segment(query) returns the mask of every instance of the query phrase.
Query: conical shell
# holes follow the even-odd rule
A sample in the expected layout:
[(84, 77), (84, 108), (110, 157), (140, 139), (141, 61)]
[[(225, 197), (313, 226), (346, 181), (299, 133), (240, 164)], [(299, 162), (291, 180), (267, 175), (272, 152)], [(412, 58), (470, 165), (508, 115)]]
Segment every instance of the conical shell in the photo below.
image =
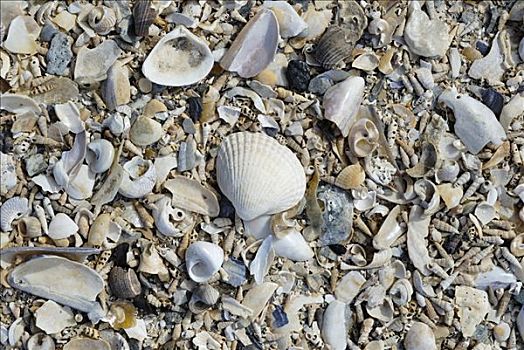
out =
[(232, 203), (239, 217), (245, 220), (251, 220), (261, 216), (282, 212), (296, 205), (304, 195), (306, 184), (306, 179), (302, 166), (292, 151), (281, 145), (274, 139), (262, 134), (240, 132), (228, 136), (221, 145), (217, 157), (217, 179), (220, 189)]
[(193, 84), (206, 77), (211, 70), (214, 64), (214, 58), (207, 44), (183, 26), (179, 26), (172, 31), (164, 36), (157, 44), (150, 53), (144, 62), (142, 69), (143, 74), (151, 81), (157, 84), (168, 86), (184, 86)]

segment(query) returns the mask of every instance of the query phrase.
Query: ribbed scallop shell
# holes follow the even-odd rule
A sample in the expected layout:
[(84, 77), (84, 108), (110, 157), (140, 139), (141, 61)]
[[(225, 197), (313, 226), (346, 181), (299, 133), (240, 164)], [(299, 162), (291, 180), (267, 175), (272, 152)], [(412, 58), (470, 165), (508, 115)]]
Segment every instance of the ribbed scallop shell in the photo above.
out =
[(350, 56), (355, 43), (350, 38), (349, 31), (338, 26), (330, 26), (320, 39), (316, 47), (314, 55), (316, 59), (324, 68), (328, 69), (333, 67)]
[(220, 189), (233, 204), (240, 218), (247, 220), (251, 220), (263, 215), (273, 214), (287, 210), (297, 204), (304, 194), (306, 185), (306, 178), (302, 167), (299, 161), (292, 151), (281, 145), (274, 139), (262, 134), (246, 132), (240, 132), (228, 136), (221, 145), (217, 157), (217, 178)]

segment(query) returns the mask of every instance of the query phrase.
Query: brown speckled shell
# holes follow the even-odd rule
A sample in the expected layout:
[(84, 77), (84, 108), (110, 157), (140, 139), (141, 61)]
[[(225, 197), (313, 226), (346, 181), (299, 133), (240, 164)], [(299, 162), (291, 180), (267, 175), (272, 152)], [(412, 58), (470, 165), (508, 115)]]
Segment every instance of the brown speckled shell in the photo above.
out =
[(133, 269), (126, 269), (119, 267), (114, 267), (111, 271), (109, 275), (109, 285), (113, 293), (118, 297), (124, 299), (129, 299), (133, 298), (137, 296), (141, 293), (141, 285), (136, 274)]

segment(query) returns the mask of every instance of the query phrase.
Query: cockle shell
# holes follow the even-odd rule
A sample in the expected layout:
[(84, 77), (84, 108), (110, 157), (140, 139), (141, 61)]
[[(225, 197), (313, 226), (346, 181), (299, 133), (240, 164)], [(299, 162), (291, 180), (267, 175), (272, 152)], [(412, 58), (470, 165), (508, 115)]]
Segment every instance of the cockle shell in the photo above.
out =
[(239, 132), (228, 136), (222, 143), (218, 152), (216, 164), (218, 185), (224, 194), (232, 203), (241, 219), (248, 221), (287, 210), (297, 204), (304, 194), (306, 186), (306, 179), (302, 165), (291, 150), (281, 145), (274, 139), (263, 134), (246, 132)]
[(265, 8), (268, 8), (272, 10), (278, 22), (280, 36), (285, 39), (296, 36), (305, 30), (307, 26), (306, 22), (299, 16), (295, 10), (290, 4), (285, 1), (272, 1), (270, 2), (264, 2), (262, 6)]
[(189, 275), (192, 280), (199, 283), (205, 282), (211, 278), (220, 268), (224, 260), (224, 253), (221, 247), (209, 242), (199, 241), (191, 244), (188, 248), (185, 255), (186, 261), (186, 267)]
[(438, 350), (435, 342), (435, 336), (432, 329), (424, 323), (420, 322), (414, 322), (409, 330), (406, 335), (404, 340), (404, 344), (407, 350)]
[(158, 14), (151, 6), (151, 0), (140, 0), (135, 3), (133, 10), (133, 19), (136, 36), (148, 36), (149, 28)]
[(9, 275), (8, 280), (10, 285), (25, 292), (44, 298), (52, 300), (62, 304), (87, 313), (91, 320), (97, 320), (103, 315), (103, 311), (99, 304), (95, 301), (97, 296), (102, 290), (104, 286), (104, 282), (101, 276), (97, 272), (82, 264), (61, 257), (44, 255), (30, 260), (17, 266)]
[(365, 157), (372, 153), (378, 146), (379, 136), (379, 132), (377, 128), (373, 122), (369, 119), (363, 118), (354, 123), (349, 132), (348, 139), (349, 145), (352, 152), (358, 157)]
[(97, 139), (90, 142), (87, 146), (86, 161), (89, 166), (90, 171), (97, 173), (102, 173), (106, 171), (110, 168), (114, 158), (115, 152), (113, 145), (108, 141), (104, 139)]
[(318, 42), (314, 52), (315, 58), (324, 68), (328, 69), (332, 68), (342, 61), (350, 57), (355, 43), (351, 38), (350, 34), (347, 29), (336, 26), (329, 26)]
[(258, 12), (245, 26), (237, 36), (228, 50), (222, 58), (220, 64), (224, 69), (238, 73), (242, 78), (250, 78), (255, 76), (264, 70), (273, 60), (276, 53), (279, 37), (279, 27), (277, 19), (271, 10), (265, 9)]
[(346, 308), (346, 304), (337, 300), (333, 300), (326, 309), (324, 313), (322, 325), (322, 337), (324, 341), (329, 347), (332, 350), (346, 350), (347, 342), (345, 334), (347, 333)]
[(124, 175), (119, 188), (119, 193), (128, 198), (141, 198), (147, 194), (152, 192), (156, 182), (156, 170), (152, 162), (136, 156), (131, 160), (125, 163), (123, 167), (124, 169)]
[(160, 123), (153, 119), (148, 117), (143, 116), (139, 116), (135, 121), (131, 127), (129, 133), (130, 138), (132, 142), (136, 145), (141, 146), (147, 146), (152, 144), (158, 141), (162, 136), (164, 132)]
[(337, 176), (334, 184), (341, 188), (346, 190), (351, 189), (355, 189), (361, 186), (364, 182), (365, 178), (365, 174), (364, 170), (359, 163), (357, 163), (348, 166), (341, 171)]
[(206, 77), (213, 67), (214, 61), (212, 53), (206, 43), (183, 26), (178, 26), (174, 30), (162, 37), (150, 53), (144, 62), (142, 67), (142, 71), (145, 77), (157, 84), (167, 86), (184, 86), (193, 84)]
[(359, 108), (364, 96), (365, 83), (363, 78), (359, 77), (350, 77), (345, 80), (329, 88), (326, 92), (323, 99), (324, 113), (324, 118), (336, 124), (344, 137), (348, 136), (352, 124), (359, 110)]
[(74, 221), (67, 215), (63, 213), (58, 213), (51, 221), (49, 225), (49, 231), (48, 236), (56, 240), (66, 238), (78, 232), (78, 227)]
[(457, 90), (455, 88), (446, 90), (439, 96), (439, 101), (444, 103), (453, 110), (456, 120), (454, 128), (456, 134), (465, 145), (470, 153), (477, 154), (487, 143), (491, 142), (497, 146), (501, 144), (506, 137), (506, 133), (492, 111), (483, 104), (470, 96), (458, 94)]
[(182, 176), (178, 176), (173, 179), (169, 180), (164, 183), (164, 187), (173, 194), (172, 204), (179, 208), (213, 217), (218, 216), (220, 208), (217, 197), (213, 192), (202, 185), (196, 180), (187, 178)]
[(12, 222), (18, 219), (27, 214), (29, 210), (28, 199), (20, 197), (12, 197), (4, 202), (0, 208), (0, 227), (2, 231), (7, 232), (12, 231)]

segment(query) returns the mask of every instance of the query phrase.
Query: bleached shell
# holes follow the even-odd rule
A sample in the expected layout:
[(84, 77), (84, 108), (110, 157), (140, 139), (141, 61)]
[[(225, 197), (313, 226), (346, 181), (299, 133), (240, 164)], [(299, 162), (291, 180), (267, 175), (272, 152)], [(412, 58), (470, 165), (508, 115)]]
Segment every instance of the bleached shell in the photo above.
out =
[(68, 185), (66, 189), (67, 194), (73, 199), (80, 200), (86, 199), (92, 196), (92, 192), (94, 187), (95, 181), (95, 175), (89, 171), (89, 167), (83, 163), (80, 167), (77, 173), (72, 180)]
[(386, 249), (390, 247), (401, 235), (404, 231), (398, 222), (401, 207), (397, 205), (391, 210), (381, 226), (377, 234), (373, 238), (373, 247), (378, 250)]
[(92, 84), (106, 79), (108, 70), (116, 61), (122, 51), (118, 46), (116, 42), (112, 40), (105, 40), (99, 45), (92, 49), (90, 49), (86, 46), (81, 47), (78, 53), (74, 73), (74, 77), (75, 81), (81, 84)]
[(488, 293), (475, 288), (464, 286), (457, 286), (455, 290), (455, 305), (458, 309), (458, 316), (460, 319), (461, 330), (464, 337), (471, 337), (474, 333), (476, 328), (484, 319), (487, 313), (491, 310), (491, 306), (488, 300)]
[(9, 275), (8, 280), (10, 285), (25, 292), (44, 298), (49, 299), (81, 311), (89, 313), (90, 319), (99, 319), (103, 312), (100, 306), (96, 301), (97, 295), (101, 292), (104, 287), (104, 282), (101, 276), (94, 270), (80, 263), (74, 262), (61, 257), (44, 255), (30, 260), (17, 266)]
[(17, 259), (27, 260), (29, 258), (39, 255), (51, 255), (64, 257), (74, 261), (83, 262), (89, 255), (101, 253), (99, 249), (82, 247), (55, 247), (51, 246), (41, 247), (22, 246), (20, 247), (16, 247), (6, 248), (2, 250), (2, 262), (13, 263)]
[(88, 234), (87, 245), (93, 247), (102, 246), (110, 229), (111, 219), (111, 214), (107, 213), (103, 213), (98, 215), (91, 226)]
[(337, 284), (335, 291), (335, 295), (337, 299), (345, 303), (351, 303), (354, 298), (359, 294), (361, 288), (364, 284), (366, 280), (360, 272), (356, 271), (351, 271), (346, 274)]
[(241, 305), (248, 310), (251, 310), (252, 312), (250, 319), (256, 319), (261, 312), (265, 309), (266, 305), (271, 297), (275, 292), (279, 286), (277, 283), (269, 282), (265, 282), (251, 288), (245, 295)]
[(67, 215), (63, 213), (58, 213), (52, 220), (49, 225), (49, 231), (48, 236), (56, 240), (70, 237), (72, 235), (78, 232), (78, 227), (74, 221)]
[(104, 139), (97, 139), (90, 142), (87, 146), (86, 161), (89, 166), (90, 170), (95, 173), (102, 173), (108, 170), (112, 164), (115, 152), (113, 145), (108, 141)]
[(346, 350), (347, 342), (345, 334), (347, 333), (346, 310), (346, 304), (337, 300), (333, 300), (326, 309), (324, 313), (322, 325), (322, 337), (326, 345), (328, 345), (331, 350)]
[(4, 153), (0, 151), (0, 177), (2, 181), (0, 181), (0, 194), (3, 196), (10, 190), (16, 186), (18, 181), (15, 167), (15, 163), (12, 156)]
[(220, 296), (220, 292), (208, 284), (204, 284), (199, 286), (194, 290), (191, 298), (188, 304), (189, 309), (196, 314), (200, 313), (209, 308), (217, 302)]
[(279, 27), (277, 19), (271, 10), (265, 9), (260, 11), (245, 25), (219, 63), (224, 69), (238, 73), (242, 78), (250, 78), (255, 76), (265, 69), (273, 60), (276, 53), (279, 37)]
[(92, 9), (89, 13), (88, 18), (88, 22), (91, 28), (97, 33), (101, 35), (106, 35), (114, 28), (117, 21), (115, 11), (111, 8), (104, 6), (97, 6)]
[(450, 183), (446, 183), (436, 186), (438, 187), (438, 191), (447, 208), (450, 209), (455, 207), (459, 205), (461, 200), (463, 196), (463, 188), (460, 186), (454, 186)]
[(273, 240), (273, 246), (276, 255), (287, 258), (293, 261), (306, 261), (312, 258), (314, 255), (313, 251), (305, 240), (301, 233), (298, 231), (294, 230), (281, 238), (277, 238)]
[(108, 75), (102, 86), (102, 96), (109, 110), (115, 110), (119, 106), (129, 103), (131, 92), (127, 68), (123, 66), (120, 62), (115, 62), (108, 71)]
[(365, 179), (365, 174), (364, 169), (357, 163), (348, 166), (341, 171), (337, 176), (335, 183), (338, 187), (348, 190), (349, 189), (355, 189), (362, 185)]
[(150, 160), (145, 160), (137, 156), (123, 165), (124, 173), (122, 181), (119, 188), (119, 193), (128, 198), (141, 198), (149, 193), (151, 193), (156, 183), (156, 170), (153, 164)]
[(28, 112), (31, 112), (37, 115), (42, 112), (37, 103), (30, 97), (24, 95), (16, 94), (11, 94), (7, 93), (1, 95), (0, 104), (0, 109), (5, 110), (11, 113), (18, 114), (24, 114)]
[(133, 124), (130, 129), (129, 135), (131, 140), (135, 145), (142, 146), (147, 146), (152, 144), (158, 141), (162, 136), (164, 132), (160, 123), (156, 121), (149, 117), (139, 116)]
[(517, 257), (521, 257), (524, 256), (524, 233), (522, 233), (518, 235), (511, 241), (510, 248), (512, 254)]
[(366, 310), (370, 316), (374, 318), (383, 322), (388, 322), (392, 320), (394, 315), (394, 307), (390, 297), (385, 297), (382, 302), (377, 306), (372, 308), (367, 305)]
[(307, 25), (307, 30), (303, 32), (298, 36), (303, 37), (308, 41), (311, 41), (323, 34), (326, 29), (329, 25), (332, 15), (332, 11), (328, 9), (320, 10), (316, 10), (314, 6), (310, 6), (306, 12), (302, 16)]
[(85, 158), (87, 137), (86, 133), (85, 131), (76, 135), (73, 146), (70, 151), (63, 152), (60, 160), (56, 162), (53, 168), (53, 173), (54, 179), (58, 185), (66, 189), (78, 173)]
[(41, 332), (35, 334), (29, 338), (26, 345), (27, 349), (28, 350), (55, 350), (55, 345), (54, 341), (52, 337)]
[(142, 67), (142, 71), (145, 77), (157, 84), (167, 86), (184, 86), (193, 84), (206, 77), (213, 67), (214, 59), (210, 50), (206, 43), (183, 26), (178, 26), (174, 30), (167, 34), (157, 43), (144, 62)]
[(245, 220), (252, 220), (263, 215), (268, 215), (284, 211), (296, 205), (304, 195), (306, 184), (306, 179), (302, 165), (291, 150), (281, 145), (275, 140), (263, 134), (240, 132), (228, 136), (221, 145), (217, 157), (217, 178), (218, 184), (223, 193), (232, 203), (239, 217)]
[(404, 39), (412, 52), (420, 56), (426, 57), (443, 56), (445, 55), (450, 44), (450, 40), (448, 32), (448, 26), (443, 22), (436, 18), (430, 20), (427, 14), (420, 9), (420, 4), (416, 2), (410, 2), (410, 14), (408, 18), (404, 32)]
[(406, 305), (411, 299), (413, 293), (413, 289), (412, 285), (410, 281), (406, 279), (399, 279), (390, 287), (389, 294), (391, 295), (392, 301), (396, 304), (400, 306)]
[(414, 191), (417, 195), (421, 201), (419, 204), (423, 209), (424, 207), (423, 215), (430, 216), (434, 214), (438, 211), (440, 202), (440, 197), (437, 186), (432, 182), (426, 179), (420, 179), (415, 182), (414, 187)]
[(503, 49), (501, 43), (505, 38), (505, 34), (500, 32), (499, 31), (493, 40), (491, 48), (488, 54), (484, 57), (478, 59), (473, 62), (467, 74), (472, 78), (477, 79), (485, 79), (491, 85), (497, 85), (501, 84), (500, 78), (501, 79), (505, 71), (506, 66)]
[(74, 338), (64, 345), (63, 350), (111, 350), (110, 344), (105, 341), (101, 339), (81, 338)]
[(189, 275), (192, 280), (199, 283), (205, 282), (211, 278), (220, 268), (224, 260), (224, 253), (221, 247), (209, 242), (199, 241), (191, 244), (188, 248), (185, 255), (186, 261), (186, 267)]
[(268, 272), (271, 265), (274, 259), (275, 253), (273, 247), (273, 235), (267, 235), (262, 242), (258, 249), (254, 259), (250, 262), (249, 268), (250, 274), (254, 276), (256, 284), (260, 284), (263, 283), (264, 277)]
[(411, 327), (408, 331), (404, 340), (404, 344), (407, 350), (437, 350), (437, 348), (435, 340), (435, 336), (432, 329), (427, 325), (421, 322), (414, 322)]
[(200, 184), (197, 180), (191, 179), (182, 176), (178, 176), (173, 179), (166, 181), (164, 187), (173, 194), (173, 205), (186, 210), (213, 217), (218, 216), (220, 208), (217, 197), (212, 191)]
[(410, 210), (407, 235), (407, 245), (409, 257), (414, 266), (425, 276), (431, 274), (427, 267), (431, 262), (425, 241), (425, 239), (429, 233), (429, 225), (431, 216), (424, 216), (422, 207), (415, 205)]
[(168, 278), (169, 272), (155, 245), (149, 241), (145, 243), (144, 247), (140, 256), (140, 264), (138, 268), (139, 272), (145, 273), (153, 275), (158, 275), (161, 280), (164, 281)]
[(69, 130), (75, 134), (82, 133), (85, 129), (84, 125), (80, 117), (80, 112), (76, 105), (72, 101), (64, 104), (56, 104), (54, 107), (55, 113), (58, 118)]
[(74, 318), (74, 315), (70, 309), (61, 306), (51, 300), (48, 300), (39, 308), (34, 313), (36, 321), (36, 326), (41, 329), (47, 334), (53, 334), (60, 333), (64, 328), (74, 326), (77, 324)]
[(519, 54), (520, 57), (523, 62), (524, 60), (524, 38), (522, 38), (520, 42), (518, 50)]
[(344, 137), (348, 136), (352, 124), (358, 112), (359, 108), (364, 96), (365, 83), (363, 78), (359, 77), (350, 77), (345, 80), (329, 88), (326, 92), (323, 99), (324, 113), (324, 118), (336, 124)]
[(155, 158), (154, 165), (156, 169), (157, 175), (157, 183), (156, 181), (157, 186), (161, 184), (165, 181), (171, 170), (176, 168), (178, 163), (176, 155), (171, 154), (164, 156), (158, 156)]
[(524, 113), (524, 92), (521, 92), (514, 95), (507, 104), (505, 104), (502, 110), (500, 117), (500, 123), (506, 131), (511, 124), (514, 118)]
[(4, 48), (14, 54), (27, 54), (32, 55), (36, 53), (38, 46), (37, 42), (41, 29), (37, 22), (30, 16), (21, 16), (14, 18), (9, 26), (9, 29), (7, 37), (3, 44)]
[(356, 58), (352, 63), (352, 67), (358, 69), (368, 72), (370, 72), (377, 68), (379, 64), (379, 58), (373, 53), (364, 53)]
[(20, 197), (12, 197), (4, 202), (0, 208), (0, 227), (2, 231), (7, 232), (12, 231), (12, 222), (17, 219), (18, 219), (27, 214), (29, 210), (28, 199)]
[(439, 101), (444, 103), (453, 110), (456, 121), (454, 127), (455, 133), (465, 145), (470, 153), (477, 154), (487, 143), (491, 142), (497, 146), (501, 144), (506, 137), (506, 133), (494, 114), (490, 109), (479, 101), (467, 95), (461, 95), (454, 89), (447, 89), (439, 96)]
[(272, 10), (278, 22), (280, 36), (285, 39), (296, 36), (302, 32), (307, 29), (307, 25), (305, 21), (299, 16), (295, 10), (290, 4), (285, 1), (273, 1), (269, 2), (264, 2), (263, 5), (264, 8), (268, 8)]
[(180, 231), (176, 227), (171, 221), (179, 221), (185, 217), (185, 214), (182, 210), (171, 207), (170, 199), (166, 196), (164, 196), (155, 203), (152, 212), (152, 214), (155, 220), (155, 225), (160, 232), (161, 233), (167, 236), (175, 237), (179, 237), (184, 234)]
[(435, 178), (437, 183), (446, 182), (454, 182), (456, 179), (460, 171), (460, 167), (457, 161), (453, 160), (445, 159), (438, 170), (437, 170), (435, 174)]

